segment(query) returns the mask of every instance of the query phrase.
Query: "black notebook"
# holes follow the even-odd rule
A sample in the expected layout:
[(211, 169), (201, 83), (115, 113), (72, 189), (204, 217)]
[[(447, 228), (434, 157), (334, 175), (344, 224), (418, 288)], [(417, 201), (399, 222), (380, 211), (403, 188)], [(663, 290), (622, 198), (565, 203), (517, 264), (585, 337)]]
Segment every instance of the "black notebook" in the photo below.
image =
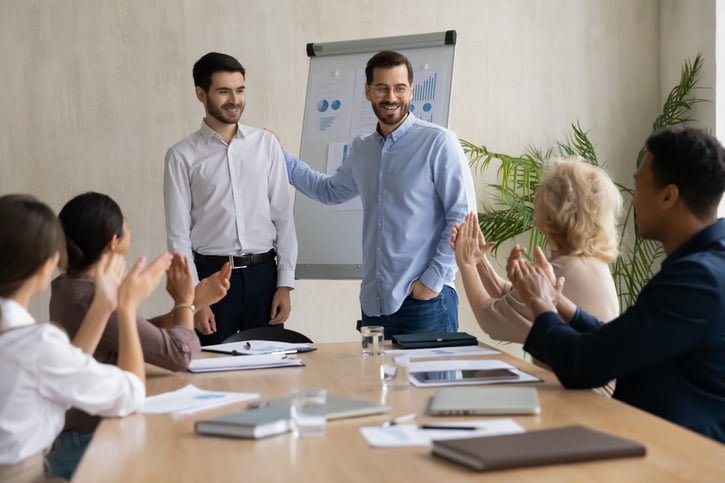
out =
[(522, 433), (462, 439), (439, 440), (433, 441), (433, 454), (462, 464), (478, 471), (485, 471), (598, 460), (624, 457), (645, 456), (646, 448), (638, 442), (596, 431), (580, 426), (568, 426), (557, 428), (533, 431)]
[(462, 346), (477, 345), (478, 341), (475, 337), (465, 332), (450, 333), (446, 332), (434, 332), (428, 333), (404, 334), (392, 336), (392, 340), (402, 349), (428, 348), (445, 347)]
[[(281, 398), (254, 404), (258, 407), (210, 419), (197, 421), (194, 426), (197, 434), (256, 439), (286, 432), (291, 430), (290, 417), (290, 398)], [(370, 415), (389, 411), (389, 406), (356, 399), (346, 398), (327, 394), (326, 418), (330, 420)]]

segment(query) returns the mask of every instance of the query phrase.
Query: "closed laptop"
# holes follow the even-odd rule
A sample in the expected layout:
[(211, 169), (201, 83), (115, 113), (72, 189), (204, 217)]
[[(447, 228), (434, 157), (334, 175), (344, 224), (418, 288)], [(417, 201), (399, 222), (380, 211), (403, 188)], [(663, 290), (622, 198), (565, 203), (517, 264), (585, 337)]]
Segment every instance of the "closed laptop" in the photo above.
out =
[(447, 387), (439, 389), (431, 401), (429, 411), (431, 415), (509, 415), (518, 414), (527, 415), (540, 413), (540, 405), (537, 390), (531, 387), (503, 386), (468, 386), (464, 387)]

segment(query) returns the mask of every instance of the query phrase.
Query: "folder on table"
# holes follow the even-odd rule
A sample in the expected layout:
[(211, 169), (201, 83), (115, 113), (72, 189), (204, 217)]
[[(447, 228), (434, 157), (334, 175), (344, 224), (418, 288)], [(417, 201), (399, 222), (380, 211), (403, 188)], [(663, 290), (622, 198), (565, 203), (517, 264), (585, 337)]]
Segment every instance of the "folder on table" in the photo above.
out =
[(638, 442), (594, 430), (581, 426), (568, 426), (558, 428), (539, 430), (516, 434), (460, 439), (439, 440), (433, 441), (433, 454), (462, 464), (478, 471), (485, 471), (577, 462), (627, 457), (644, 456), (647, 449)]

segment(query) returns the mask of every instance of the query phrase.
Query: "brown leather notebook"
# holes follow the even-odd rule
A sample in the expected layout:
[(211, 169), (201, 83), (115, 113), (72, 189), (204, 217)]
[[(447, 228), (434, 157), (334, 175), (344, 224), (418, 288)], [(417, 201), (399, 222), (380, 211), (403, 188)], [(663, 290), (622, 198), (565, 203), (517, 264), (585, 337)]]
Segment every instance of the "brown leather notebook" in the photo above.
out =
[(593, 430), (580, 426), (568, 426), (557, 428), (532, 431), (514, 434), (484, 437), (443, 440), (433, 442), (432, 454), (452, 460), (479, 471), (507, 469), (625, 457), (644, 456), (646, 452), (646, 447), (637, 442)]

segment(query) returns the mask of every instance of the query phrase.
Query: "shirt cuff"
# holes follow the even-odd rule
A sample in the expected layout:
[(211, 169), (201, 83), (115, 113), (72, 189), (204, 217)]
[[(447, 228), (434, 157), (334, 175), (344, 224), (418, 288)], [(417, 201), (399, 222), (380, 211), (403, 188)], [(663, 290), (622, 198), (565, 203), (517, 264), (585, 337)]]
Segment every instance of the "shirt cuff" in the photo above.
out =
[(555, 312), (544, 312), (535, 319), (527, 337), (524, 343), (523, 349), (537, 359), (548, 364), (548, 362), (544, 356), (543, 352), (546, 345), (546, 335), (553, 326), (564, 323), (560, 316)]
[(423, 284), (431, 290), (437, 293), (440, 293), (444, 285), (444, 281), (431, 272), (430, 268), (424, 272), (419, 279)]
[(294, 290), (295, 284), (294, 270), (282, 270), (278, 268), (277, 279), (277, 287), (288, 287)]

